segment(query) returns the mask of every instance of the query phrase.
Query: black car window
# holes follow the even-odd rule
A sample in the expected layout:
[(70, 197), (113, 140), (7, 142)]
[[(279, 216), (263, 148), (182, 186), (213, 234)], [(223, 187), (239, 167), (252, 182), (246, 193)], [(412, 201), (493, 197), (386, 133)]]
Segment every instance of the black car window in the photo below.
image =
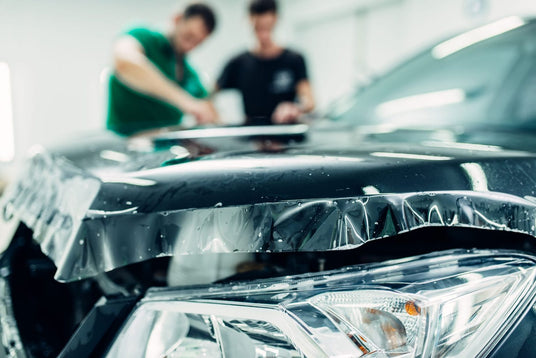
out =
[[(392, 71), (354, 96), (349, 110), (340, 111), (331, 117), (347, 122), (370, 124), (391, 123), (403, 126), (437, 126), (485, 122), (504, 122), (509, 125), (512, 123), (512, 114), (496, 110), (497, 99), (509, 97), (502, 92), (513, 92), (520, 86), (510, 83), (514, 73), (523, 67), (518, 65), (532, 56), (536, 47), (536, 26), (530, 23), (519, 28), (473, 44), (445, 56), (438, 55), (436, 46)], [(534, 113), (534, 97), (527, 93), (522, 111)], [(536, 82), (532, 86), (527, 82), (527, 88), (536, 89)], [(527, 77), (518, 73), (515, 77)]]

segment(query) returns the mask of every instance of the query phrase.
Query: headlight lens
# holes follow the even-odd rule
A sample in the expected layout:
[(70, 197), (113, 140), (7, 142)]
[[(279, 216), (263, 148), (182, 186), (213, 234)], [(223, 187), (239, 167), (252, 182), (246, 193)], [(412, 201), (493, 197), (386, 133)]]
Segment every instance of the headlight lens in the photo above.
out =
[(228, 285), (191, 290), (153, 290), (142, 300), (121, 331), (108, 353), (108, 357), (358, 357), (450, 357), (486, 355), (535, 303), (536, 258), (518, 253), (494, 251), (462, 251), (458, 250), (322, 273), (251, 282), (243, 285)]

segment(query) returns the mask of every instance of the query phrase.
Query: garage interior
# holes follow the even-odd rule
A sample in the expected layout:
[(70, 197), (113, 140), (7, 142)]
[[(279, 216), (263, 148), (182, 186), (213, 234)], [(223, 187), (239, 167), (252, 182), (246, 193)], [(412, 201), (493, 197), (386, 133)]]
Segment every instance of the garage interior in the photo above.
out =
[[(131, 25), (142, 24), (165, 30), (169, 24), (170, 14), (188, 2), (165, 0), (156, 2), (119, 0), (112, 3), (104, 1), (77, 3), (66, 0), (37, 2), (23, 1), (0, 1), (0, 166), (1, 188), (16, 175), (17, 167), (33, 145), (47, 145), (84, 133), (104, 130), (106, 108), (107, 80), (110, 70), (112, 44), (119, 34)], [(536, 4), (523, 0), (338, 0), (329, 2), (318, 0), (281, 1), (281, 17), (276, 36), (282, 43), (297, 49), (305, 55), (319, 113), (335, 100), (357, 86), (363, 84), (433, 43), (465, 30), (511, 15), (529, 16), (536, 13)], [(220, 20), (215, 34), (191, 54), (191, 62), (202, 74), (203, 81), (208, 88), (212, 86), (227, 59), (252, 43), (251, 34), (243, 29), (248, 27), (245, 0), (210, 1)], [(230, 91), (217, 95), (216, 104), (225, 124), (240, 123), (242, 117), (240, 97)]]

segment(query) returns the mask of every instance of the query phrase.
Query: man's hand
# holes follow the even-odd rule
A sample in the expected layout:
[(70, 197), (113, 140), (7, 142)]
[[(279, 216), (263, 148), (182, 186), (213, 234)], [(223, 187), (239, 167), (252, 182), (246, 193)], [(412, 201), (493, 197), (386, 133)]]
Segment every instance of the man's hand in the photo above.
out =
[(114, 50), (114, 56), (115, 70), (121, 81), (134, 90), (159, 99), (169, 103), (184, 112), (193, 115), (196, 119), (200, 125), (217, 123), (218, 116), (213, 106), (208, 101), (204, 101), (194, 98), (182, 88), (165, 76), (146, 56), (143, 48), (139, 42), (130, 36), (123, 36), (116, 44)]
[(301, 115), (302, 115), (302, 111), (300, 109), (297, 104), (290, 102), (281, 102), (277, 107), (272, 115), (272, 119), (273, 123), (278, 124), (283, 124), (296, 123)]
[(216, 124), (219, 122), (217, 113), (214, 107), (211, 102), (203, 100), (193, 99), (185, 108), (186, 112), (194, 116), (196, 120), (198, 125)]

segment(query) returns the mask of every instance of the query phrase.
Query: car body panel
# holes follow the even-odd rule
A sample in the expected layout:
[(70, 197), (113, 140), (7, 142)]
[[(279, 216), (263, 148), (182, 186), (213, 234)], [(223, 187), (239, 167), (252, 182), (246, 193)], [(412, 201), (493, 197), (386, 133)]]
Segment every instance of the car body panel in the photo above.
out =
[[(213, 141), (210, 155), (185, 156), (174, 160), (180, 140), (173, 145), (144, 153), (144, 164), (128, 162), (129, 151), (120, 152), (118, 147), (128, 148), (128, 142), (119, 141), (114, 150), (116, 158), (124, 158), (124, 168), (110, 160), (110, 150), (97, 146), (85, 156), (74, 155), (66, 151), (42, 151), (35, 155), (16, 185), (8, 189), (3, 199), (3, 210), (31, 227), (44, 253), (53, 259), (58, 269), (55, 277), (61, 281), (71, 281), (94, 276), (123, 266), (157, 257), (213, 253), (325, 251), (355, 248), (371, 240), (392, 236), (426, 226), (461, 226), (522, 232), (534, 236), (536, 216), (534, 193), (536, 173), (536, 155), (477, 144), (467, 150), (467, 144), (429, 141), (425, 144), (364, 142), (356, 144), (356, 133), (331, 131), (329, 144), (324, 142), (313, 127), (303, 143), (284, 143), (271, 139), (267, 148), (266, 140), (244, 142), (250, 145), (262, 146), (257, 150), (238, 150), (245, 145), (242, 138), (224, 138), (224, 151)], [(42, 177), (41, 172), (56, 173)], [(116, 168), (112, 175), (107, 167)]]

